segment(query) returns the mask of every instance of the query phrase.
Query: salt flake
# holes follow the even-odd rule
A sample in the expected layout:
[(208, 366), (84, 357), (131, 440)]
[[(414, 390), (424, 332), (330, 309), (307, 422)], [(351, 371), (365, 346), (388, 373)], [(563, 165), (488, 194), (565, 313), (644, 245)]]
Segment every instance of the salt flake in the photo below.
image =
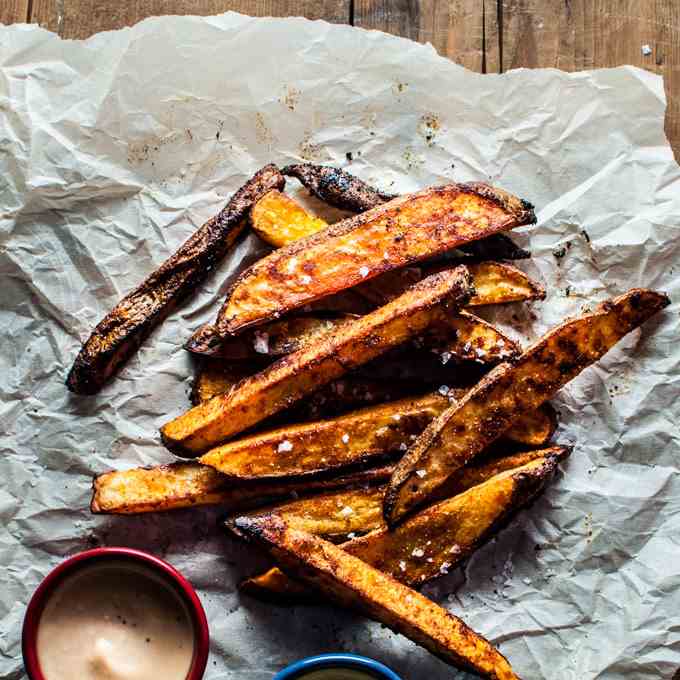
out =
[(293, 445), (290, 441), (286, 440), (285, 440), (278, 444), (277, 451), (280, 452), (288, 452), (292, 450), (293, 449)]
[(414, 548), (411, 554), (412, 556), (417, 557), (422, 557), (424, 556), (424, 552), (422, 549), (418, 548)]

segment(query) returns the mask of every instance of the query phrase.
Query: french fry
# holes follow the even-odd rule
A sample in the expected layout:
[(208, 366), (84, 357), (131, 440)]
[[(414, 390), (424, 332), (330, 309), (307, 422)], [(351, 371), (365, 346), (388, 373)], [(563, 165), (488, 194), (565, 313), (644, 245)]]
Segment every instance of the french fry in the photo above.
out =
[(403, 295), (373, 312), (349, 323), (321, 338), (317, 342), (281, 359), (260, 373), (244, 380), (226, 395), (220, 395), (200, 404), (161, 428), (162, 440), (168, 448), (181, 455), (194, 456), (206, 451), (230, 437), (245, 430), (345, 374), (349, 370), (363, 364), (423, 332), (429, 326), (451, 317), (471, 295), (469, 276), (464, 266), (432, 276), (418, 283)]
[(428, 499), (446, 480), (507, 430), (519, 415), (535, 409), (554, 395), (556, 391), (601, 357), (625, 335), (670, 303), (666, 295), (643, 289), (634, 289), (623, 295), (602, 304), (594, 312), (559, 325), (525, 351), (514, 364), (502, 364), (495, 368), (458, 402), (446, 410), (431, 423), (397, 465), (385, 496), (384, 511), (388, 524), (393, 525), (411, 510)]
[(93, 494), (90, 507), (92, 512), (98, 514), (137, 514), (172, 510), (195, 506), (220, 505), (227, 513), (257, 507), (291, 495), (321, 492), (358, 485), (362, 487), (386, 482), (393, 467), (385, 466), (357, 471), (335, 477), (244, 484), (237, 483), (212, 469), (192, 461), (152, 467), (107, 472), (97, 476), (93, 481)]
[(296, 201), (278, 190), (272, 190), (265, 195), (253, 206), (250, 216), (250, 224), (253, 230), (266, 242), (276, 247), (282, 247), (294, 241), (326, 228), (328, 224), (323, 220), (310, 214)]
[[(452, 400), (465, 395), (464, 391), (453, 390), (450, 397), (434, 394), (373, 406), (332, 419), (287, 426), (236, 440), (213, 449), (199, 458), (199, 462), (215, 469), (228, 476), (245, 480), (288, 477), (301, 477), (371, 462), (388, 454), (406, 450), (410, 442), (421, 433), (429, 423), (450, 406)], [(546, 434), (550, 437), (554, 429), (548, 415), (538, 411), (518, 420), (514, 428), (508, 431), (507, 437), (519, 442), (538, 438), (537, 434)]]
[(79, 394), (95, 394), (129, 357), (133, 355), (152, 330), (185, 298), (197, 288), (211, 270), (227, 253), (242, 230), (246, 213), (259, 198), (273, 188), (283, 188), (285, 180), (275, 165), (268, 165), (255, 174), (242, 188), (237, 191), (222, 211), (199, 228), (185, 243), (139, 286), (123, 298), (100, 322), (80, 350), (68, 375), (66, 382), (68, 389)]
[(429, 189), (395, 199), (383, 205), (331, 226), (320, 232), (293, 242), (258, 261), (239, 276), (218, 316), (216, 327), (221, 336), (232, 335), (254, 325), (259, 325), (314, 301), (368, 280), (384, 272), (437, 255), (469, 241), (536, 221), (531, 205), (511, 195), (484, 184), (461, 184)]
[(506, 659), (485, 639), (470, 629), (462, 621), (425, 597), (331, 543), (305, 532), (289, 528), (284, 521), (274, 515), (254, 518), (243, 517), (234, 521), (238, 532), (267, 550), (289, 574), (301, 580), (341, 605), (357, 609), (411, 639), (448, 663), (494, 680), (512, 680), (517, 678)]
[[(355, 212), (363, 212), (394, 198), (396, 196), (379, 191), (350, 174), (338, 168), (316, 165), (307, 163), (287, 166), (282, 170), (283, 174), (297, 178), (310, 192), (331, 205)], [(516, 246), (512, 240), (503, 234), (496, 234), (480, 240), (458, 246), (462, 250), (470, 255), (484, 259), (524, 259), (530, 256), (528, 252)]]
[[(358, 539), (353, 536), (341, 545), (347, 551), (408, 585), (415, 586), (444, 574), (462, 562), (536, 495), (547, 482), (559, 462), (569, 455), (569, 448), (556, 446), (546, 449), (526, 452), (501, 457), (464, 469), (446, 491), (452, 496), (441, 495), (444, 500), (415, 515), (392, 531), (388, 531), (381, 514), (382, 500), (385, 488), (381, 486), (361, 491), (339, 491), (259, 509), (247, 516), (277, 514), (290, 526), (335, 541), (350, 533), (364, 536)], [(310, 592), (301, 584), (290, 579), (275, 567), (260, 575), (246, 580), (240, 586), (243, 591), (262, 599), (285, 602), (292, 600), (307, 601)]]

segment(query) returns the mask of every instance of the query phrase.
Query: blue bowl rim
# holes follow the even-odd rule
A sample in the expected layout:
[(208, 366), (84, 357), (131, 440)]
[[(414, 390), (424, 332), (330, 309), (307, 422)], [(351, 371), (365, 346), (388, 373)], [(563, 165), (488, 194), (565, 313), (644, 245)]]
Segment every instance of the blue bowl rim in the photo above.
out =
[(328, 653), (305, 658), (288, 666), (275, 675), (273, 680), (304, 680), (300, 673), (329, 668), (345, 668), (355, 670), (362, 670), (376, 676), (376, 680), (403, 680), (395, 672), (379, 661), (355, 654), (345, 653)]

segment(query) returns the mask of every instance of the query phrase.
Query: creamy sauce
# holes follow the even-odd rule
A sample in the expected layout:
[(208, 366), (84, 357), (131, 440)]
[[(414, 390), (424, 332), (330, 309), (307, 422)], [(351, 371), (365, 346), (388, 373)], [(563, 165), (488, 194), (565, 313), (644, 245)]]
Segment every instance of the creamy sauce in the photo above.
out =
[(37, 636), (38, 661), (46, 680), (185, 680), (193, 657), (194, 629), (185, 604), (171, 586), (149, 569), (119, 561), (85, 567), (63, 580), (49, 599), (40, 619)]
[(326, 669), (313, 671), (308, 674), (301, 675), (299, 680), (375, 680), (375, 676), (366, 673), (362, 671), (358, 671), (354, 670), (337, 668), (338, 669)]

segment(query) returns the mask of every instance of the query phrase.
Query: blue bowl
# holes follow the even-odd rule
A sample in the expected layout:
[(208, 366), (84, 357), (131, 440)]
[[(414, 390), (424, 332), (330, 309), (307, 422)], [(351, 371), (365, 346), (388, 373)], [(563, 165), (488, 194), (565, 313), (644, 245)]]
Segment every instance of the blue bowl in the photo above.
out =
[(290, 665), (278, 673), (272, 680), (303, 680), (306, 673), (323, 669), (334, 668), (342, 668), (364, 672), (377, 680), (403, 680), (399, 676), (386, 666), (378, 661), (362, 656), (346, 653), (329, 653), (305, 658)]

